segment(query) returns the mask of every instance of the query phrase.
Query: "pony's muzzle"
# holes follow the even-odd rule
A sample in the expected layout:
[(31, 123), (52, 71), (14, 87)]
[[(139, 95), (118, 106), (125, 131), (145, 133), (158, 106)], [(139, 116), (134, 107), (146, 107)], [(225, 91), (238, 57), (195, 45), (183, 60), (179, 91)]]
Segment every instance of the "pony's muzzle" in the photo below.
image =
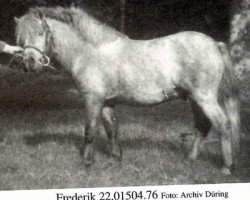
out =
[(43, 63), (44, 61), (45, 65), (47, 61), (48, 63), (47, 59), (42, 59), (43, 56), (42, 56), (35, 52), (29, 51), (27, 49), (27, 51), (23, 53), (23, 60), (25, 64), (26, 68), (26, 69), (31, 71), (36, 70), (34, 71), (40, 70), (41, 67), (42, 69)]
[(27, 69), (28, 70), (32, 70), (33, 67), (34, 69), (35, 61), (33, 57), (31, 57), (27, 56), (23, 56), (23, 60)]

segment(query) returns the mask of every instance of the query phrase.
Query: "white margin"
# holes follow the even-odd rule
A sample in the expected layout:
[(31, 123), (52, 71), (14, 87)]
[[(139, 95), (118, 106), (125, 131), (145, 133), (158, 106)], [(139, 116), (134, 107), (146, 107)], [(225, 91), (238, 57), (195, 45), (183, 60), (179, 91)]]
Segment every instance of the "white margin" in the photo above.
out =
[[(230, 200), (250, 200), (250, 183), (233, 183), (231, 184), (215, 184), (193, 185), (181, 185), (159, 186), (149, 186), (127, 187), (114, 187), (92, 188), (61, 189), (33, 190), (0, 191), (0, 200), (92, 200), (155, 200), (178, 199), (188, 199), (197, 200), (195, 199), (204, 200), (202, 199), (211, 200), (221, 200), (225, 199)], [(140, 191), (143, 196), (139, 197)], [(108, 193), (111, 193), (108, 199)], [(116, 198), (113, 197), (116, 192)], [(133, 192), (133, 198), (130, 196)], [(138, 194), (138, 197), (135, 195)], [(104, 197), (103, 199), (100, 197)]]

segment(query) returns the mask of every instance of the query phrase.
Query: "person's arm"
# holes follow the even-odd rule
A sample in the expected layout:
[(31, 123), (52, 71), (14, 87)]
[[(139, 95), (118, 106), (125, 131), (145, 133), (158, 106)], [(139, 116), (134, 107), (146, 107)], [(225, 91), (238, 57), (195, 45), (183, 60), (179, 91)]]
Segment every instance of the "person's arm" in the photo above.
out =
[(23, 48), (19, 46), (12, 46), (2, 41), (0, 41), (0, 54), (1, 52), (11, 54), (19, 53), (23, 51)]

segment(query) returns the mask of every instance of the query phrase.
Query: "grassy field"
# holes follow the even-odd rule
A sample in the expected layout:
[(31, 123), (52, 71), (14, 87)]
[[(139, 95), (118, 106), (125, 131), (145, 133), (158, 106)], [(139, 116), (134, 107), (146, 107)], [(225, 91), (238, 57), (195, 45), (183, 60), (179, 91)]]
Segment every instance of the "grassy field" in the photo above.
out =
[[(84, 111), (83, 104), (78, 94), (74, 89), (74, 85), (70, 79), (57, 75), (44, 74), (39, 76), (31, 73), (20, 73), (3, 68), (0, 74), (0, 127), (1, 131), (0, 142), (0, 190), (33, 189), (90, 187), (105, 186), (157, 185), (176, 184), (190, 184), (244, 182), (250, 182), (250, 142), (248, 132), (242, 146), (242, 152), (238, 160), (238, 166), (234, 175), (228, 177), (221, 174), (219, 169), (222, 164), (222, 160), (219, 143), (216, 135), (212, 133), (204, 145), (202, 152), (198, 160), (194, 163), (186, 159), (193, 137), (194, 130), (191, 111), (188, 102), (177, 101), (151, 108), (141, 108), (118, 106), (117, 111), (120, 124), (119, 129), (123, 153), (123, 158), (121, 163), (112, 160), (109, 156), (109, 143), (105, 134), (101, 133), (95, 143), (96, 152), (94, 165), (87, 169), (83, 167), (81, 157), (84, 141)], [(248, 112), (243, 112), (243, 119), (248, 123)]]

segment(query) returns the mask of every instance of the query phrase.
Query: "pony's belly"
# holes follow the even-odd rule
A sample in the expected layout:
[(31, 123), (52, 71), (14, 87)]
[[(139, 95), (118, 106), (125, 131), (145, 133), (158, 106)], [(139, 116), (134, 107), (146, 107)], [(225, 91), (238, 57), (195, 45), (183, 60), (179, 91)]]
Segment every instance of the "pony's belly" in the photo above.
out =
[(138, 93), (135, 95), (134, 96), (133, 100), (136, 102), (144, 104), (155, 104), (160, 103), (164, 101), (172, 100), (179, 97), (178, 93), (174, 90), (161, 90), (148, 93), (144, 92)]
[(105, 99), (109, 102), (116, 103), (121, 103), (141, 105), (152, 105), (161, 103), (165, 101), (172, 100), (180, 97), (177, 91), (173, 90), (169, 91), (170, 90), (163, 90), (159, 89), (157, 90), (151, 90), (149, 91), (143, 90), (131, 93), (131, 91), (129, 92), (127, 91), (121, 94), (114, 96), (113, 95)]
[(165, 100), (165, 99), (164, 95), (162, 91), (154, 91), (148, 92), (142, 91), (140, 92), (135, 93), (137, 94), (129, 95), (125, 96), (126, 99), (132, 103), (151, 104), (156, 104), (161, 102)]

